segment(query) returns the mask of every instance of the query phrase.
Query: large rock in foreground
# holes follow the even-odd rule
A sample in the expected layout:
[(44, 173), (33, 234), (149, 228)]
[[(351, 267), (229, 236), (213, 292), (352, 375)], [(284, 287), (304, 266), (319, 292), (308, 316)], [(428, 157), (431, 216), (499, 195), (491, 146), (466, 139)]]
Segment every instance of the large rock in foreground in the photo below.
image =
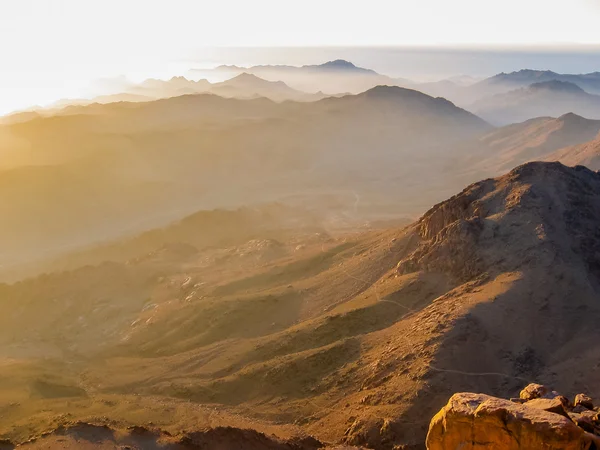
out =
[(429, 450), (457, 450), (492, 449), (515, 450), (533, 449), (556, 450), (589, 450), (594, 437), (564, 416), (535, 407), (489, 396), (484, 394), (458, 393), (451, 397), (447, 405), (432, 419), (426, 443)]

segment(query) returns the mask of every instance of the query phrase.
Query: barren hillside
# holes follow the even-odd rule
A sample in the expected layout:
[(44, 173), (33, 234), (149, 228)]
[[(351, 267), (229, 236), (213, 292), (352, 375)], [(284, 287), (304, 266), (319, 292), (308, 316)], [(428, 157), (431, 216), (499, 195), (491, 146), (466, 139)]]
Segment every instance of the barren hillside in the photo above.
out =
[(400, 444), (423, 445), (429, 419), (455, 391), (472, 391), (511, 397), (531, 380), (548, 383), (568, 395), (583, 391), (597, 397), (592, 369), (600, 353), (597, 343), (599, 262), (600, 175), (583, 167), (569, 168), (557, 163), (528, 163), (499, 178), (481, 181), (428, 211), (418, 222), (406, 228), (332, 236), (299, 233), (276, 240), (266, 238), (200, 250), (175, 244), (122, 264), (113, 263), (45, 276), (2, 287), (3, 309), (2, 331), (4, 376), (2, 435), (16, 443), (70, 420), (106, 424), (104, 417), (120, 428), (149, 423), (177, 436), (210, 424), (201, 411), (212, 407), (221, 417), (218, 424), (271, 430), (280, 437), (310, 435), (323, 442), (387, 449)]

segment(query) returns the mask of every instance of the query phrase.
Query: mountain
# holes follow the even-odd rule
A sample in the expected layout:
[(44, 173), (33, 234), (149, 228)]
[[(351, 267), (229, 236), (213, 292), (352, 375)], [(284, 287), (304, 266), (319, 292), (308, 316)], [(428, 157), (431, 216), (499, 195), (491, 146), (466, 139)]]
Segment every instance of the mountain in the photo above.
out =
[[(249, 73), (271, 81), (282, 81), (295, 89), (307, 92), (317, 92), (321, 91), (327, 94), (354, 93), (359, 93), (379, 85), (406, 86), (411, 88), (413, 83), (407, 80), (394, 78), (380, 74), (372, 70), (356, 66), (352, 63), (344, 60), (336, 60), (317, 65), (292, 66), (280, 65), (261, 65), (248, 67), (228, 66), (220, 66), (214, 69), (217, 73), (234, 75), (242, 73)], [(197, 71), (202, 74), (207, 71)]]
[[(591, 338), (600, 309), (597, 301), (599, 276), (596, 237), (600, 211), (600, 175), (584, 167), (568, 168), (558, 163), (535, 162), (518, 167), (505, 176), (476, 183), (449, 200), (438, 205), (424, 215), (413, 230), (421, 237), (416, 250), (398, 264), (399, 274), (420, 271), (449, 274), (459, 287), (439, 298), (415, 317), (414, 331), (405, 337), (417, 349), (419, 342), (427, 342), (428, 367), (422, 375), (424, 389), (408, 417), (416, 419), (416, 414), (434, 414), (454, 392), (467, 391), (512, 397), (530, 380), (546, 383), (570, 396), (581, 391), (582, 386), (592, 386), (589, 372), (573, 370), (591, 364), (600, 351), (594, 344), (581, 354), (580, 346)], [(427, 329), (436, 331), (426, 337)]]
[(570, 146), (556, 151), (549, 155), (544, 159), (548, 161), (559, 161), (565, 165), (572, 166), (583, 165), (593, 170), (600, 170), (600, 134), (588, 142), (582, 144)]
[(168, 80), (154, 79), (148, 79), (138, 85), (135, 85), (129, 89), (130, 93), (156, 98), (165, 98), (188, 94), (201, 93), (208, 91), (210, 89), (211, 83), (204, 79), (196, 81), (188, 79), (182, 76), (175, 76)]
[[(414, 84), (406, 87), (411, 87), (422, 91), (430, 95), (441, 96), (450, 100), (462, 107), (473, 111), (473, 104), (489, 97), (520, 89), (524, 89), (533, 84), (556, 81), (574, 84), (590, 94), (600, 95), (600, 72), (585, 74), (561, 74), (550, 71), (525, 69), (510, 73), (502, 73), (480, 80), (465, 80), (453, 78), (436, 82)], [(561, 115), (558, 113), (546, 113), (542, 112), (537, 115)]]
[(589, 93), (600, 94), (600, 72), (596, 72), (585, 74), (561, 74), (546, 70), (547, 71), (538, 70), (524, 69), (519, 71), (510, 73), (501, 73), (480, 82), (474, 86), (478, 89), (487, 88), (500, 92), (528, 86), (535, 83), (551, 81), (559, 81), (571, 83), (578, 86)]
[(229, 80), (211, 85), (208, 91), (219, 96), (231, 98), (249, 98), (264, 97), (278, 102), (287, 100), (300, 101), (313, 101), (321, 99), (326, 95), (308, 94), (291, 88), (281, 81), (268, 81), (251, 74), (243, 73)]
[(262, 97), (277, 101), (291, 100), (300, 101), (312, 101), (320, 99), (325, 95), (311, 95), (291, 88), (281, 81), (268, 81), (247, 73), (241, 73), (233, 78), (219, 83), (212, 84), (206, 80), (193, 81), (182, 77), (174, 77), (169, 80), (147, 80), (132, 89), (132, 91), (156, 98), (168, 98), (188, 94), (211, 93), (228, 98), (248, 99)]
[(353, 73), (380, 76), (378, 73), (373, 70), (359, 67), (348, 61), (338, 59), (318, 65), (291, 66), (287, 65), (260, 65), (248, 67), (243, 67), (228, 65), (223, 65), (219, 66), (214, 70), (227, 72), (234, 71), (245, 71), (249, 70), (250, 72), (261, 71), (265, 71), (265, 72), (273, 70), (279, 71), (302, 72), (330, 72)]
[(479, 176), (495, 176), (523, 163), (538, 160), (552, 160), (554, 152), (567, 147), (586, 143), (600, 133), (600, 121), (587, 119), (572, 113), (568, 113), (557, 118), (543, 117), (528, 120), (524, 122), (505, 126), (494, 130), (466, 145), (470, 149), (467, 153), (467, 158), (462, 164), (466, 170), (478, 172)]
[(348, 72), (365, 74), (374, 75), (378, 75), (374, 70), (358, 67), (352, 63), (344, 60), (339, 59), (337, 60), (329, 61), (325, 63), (318, 65), (304, 65), (301, 69), (314, 71), (321, 72)]
[(496, 95), (479, 100), (471, 106), (469, 109), (492, 123), (501, 125), (510, 123), (521, 122), (535, 117), (546, 116), (559, 116), (571, 112), (592, 119), (600, 119), (600, 96), (589, 94), (575, 84), (568, 82), (552, 80), (533, 84), (527, 87)]
[[(167, 234), (182, 239), (162, 246), (159, 229), (152, 236), (157, 248), (124, 262), (110, 262), (49, 274), (0, 287), (0, 355), (4, 362), (0, 398), (20, 406), (6, 409), (0, 421), (0, 436), (18, 445), (53, 428), (85, 421), (110, 429), (149, 426), (176, 440), (196, 431), (221, 426), (256, 429), (283, 438), (310, 435), (321, 442), (388, 450), (401, 445), (422, 449), (429, 421), (454, 392), (472, 392), (514, 398), (531, 380), (546, 384), (571, 397), (585, 389), (593, 399), (600, 395), (593, 369), (599, 358), (600, 280), (600, 175), (584, 167), (568, 168), (559, 163), (533, 162), (521, 166), (500, 177), (477, 182), (428, 210), (419, 220), (406, 227), (327, 234), (300, 226), (282, 233), (275, 221), (259, 236), (193, 246), (189, 239), (202, 239), (203, 229), (194, 237), (194, 227), (212, 214), (197, 216), (183, 230), (179, 224)], [(243, 227), (238, 214), (218, 214), (212, 225)]]
[[(359, 95), (325, 99), (314, 102), (274, 102), (265, 98), (248, 100), (228, 99), (210, 94), (188, 95), (146, 102), (99, 104), (69, 107), (58, 114), (5, 126), (0, 134), (9, 136), (8, 145), (19, 142), (18, 150), (6, 148), (4, 164), (13, 164), (0, 173), (0, 183), (11, 198), (0, 207), (6, 220), (0, 224), (0, 264), (30, 263), (35, 254), (55, 257), (64, 251), (163, 225), (200, 209), (234, 208), (276, 201), (312, 206), (325, 217), (344, 211), (347, 223), (418, 214), (465, 180), (449, 183), (447, 167), (456, 155), (447, 152), (448, 145), (479, 135), (491, 129), (484, 121), (444, 100), (399, 87), (378, 87)], [(48, 228), (40, 234), (33, 218), (48, 217)], [(250, 76), (243, 76), (234, 83), (263, 82)], [(404, 192), (400, 202), (393, 191)], [(430, 180), (426, 183), (421, 182), (424, 174)], [(431, 174), (444, 173), (444, 178)]]
[[(188, 79), (182, 76), (173, 77), (169, 80), (153, 79), (147, 79), (141, 83), (128, 86), (123, 93), (117, 93), (99, 96), (89, 99), (66, 99), (59, 101), (47, 108), (41, 109), (35, 112), (42, 115), (49, 115), (54, 114), (67, 107), (89, 105), (94, 103), (141, 102), (192, 94), (212, 93), (227, 98), (249, 99), (261, 97), (267, 98), (278, 102), (287, 100), (302, 101), (314, 101), (326, 97), (323, 93), (309, 94), (293, 89), (279, 81), (271, 82), (246, 73), (242, 73), (233, 78), (215, 84), (203, 79), (196, 81)], [(25, 117), (23, 112), (20, 116), (13, 115), (11, 121), (23, 121)]]

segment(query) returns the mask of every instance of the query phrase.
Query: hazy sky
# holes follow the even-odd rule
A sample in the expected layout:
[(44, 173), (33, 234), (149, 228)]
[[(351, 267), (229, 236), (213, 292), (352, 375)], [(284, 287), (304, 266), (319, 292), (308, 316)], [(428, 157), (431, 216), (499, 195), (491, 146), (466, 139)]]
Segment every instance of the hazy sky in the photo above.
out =
[(131, 76), (157, 75), (178, 72), (178, 65), (202, 55), (202, 47), (227, 46), (306, 46), (339, 45), (343, 46), (394, 45), (456, 46), (517, 45), (600, 44), (600, 0), (371, 0), (367, 1), (343, 0), (21, 0), (0, 0), (0, 19), (1, 64), (0, 71), (0, 113), (15, 105), (47, 102), (58, 95), (73, 95), (81, 91), (91, 79), (125, 73)]

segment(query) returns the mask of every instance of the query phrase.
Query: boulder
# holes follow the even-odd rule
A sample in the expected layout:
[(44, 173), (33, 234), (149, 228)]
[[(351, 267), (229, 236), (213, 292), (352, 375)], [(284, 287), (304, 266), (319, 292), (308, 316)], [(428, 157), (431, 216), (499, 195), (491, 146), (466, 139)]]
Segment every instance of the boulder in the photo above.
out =
[(591, 398), (585, 394), (577, 394), (575, 397), (574, 402), (574, 406), (581, 406), (590, 410), (594, 409), (594, 407), (593, 402)]
[(526, 401), (532, 400), (537, 398), (541, 398), (547, 395), (550, 391), (550, 389), (543, 385), (531, 383), (520, 392), (520, 398)]
[(536, 449), (555, 450), (585, 450), (590, 448), (591, 436), (566, 417), (546, 410), (493, 397), (483, 394), (459, 393), (452, 396), (447, 405), (432, 419), (427, 437), (426, 443), (428, 450), (456, 450), (494, 449), (513, 450)]

